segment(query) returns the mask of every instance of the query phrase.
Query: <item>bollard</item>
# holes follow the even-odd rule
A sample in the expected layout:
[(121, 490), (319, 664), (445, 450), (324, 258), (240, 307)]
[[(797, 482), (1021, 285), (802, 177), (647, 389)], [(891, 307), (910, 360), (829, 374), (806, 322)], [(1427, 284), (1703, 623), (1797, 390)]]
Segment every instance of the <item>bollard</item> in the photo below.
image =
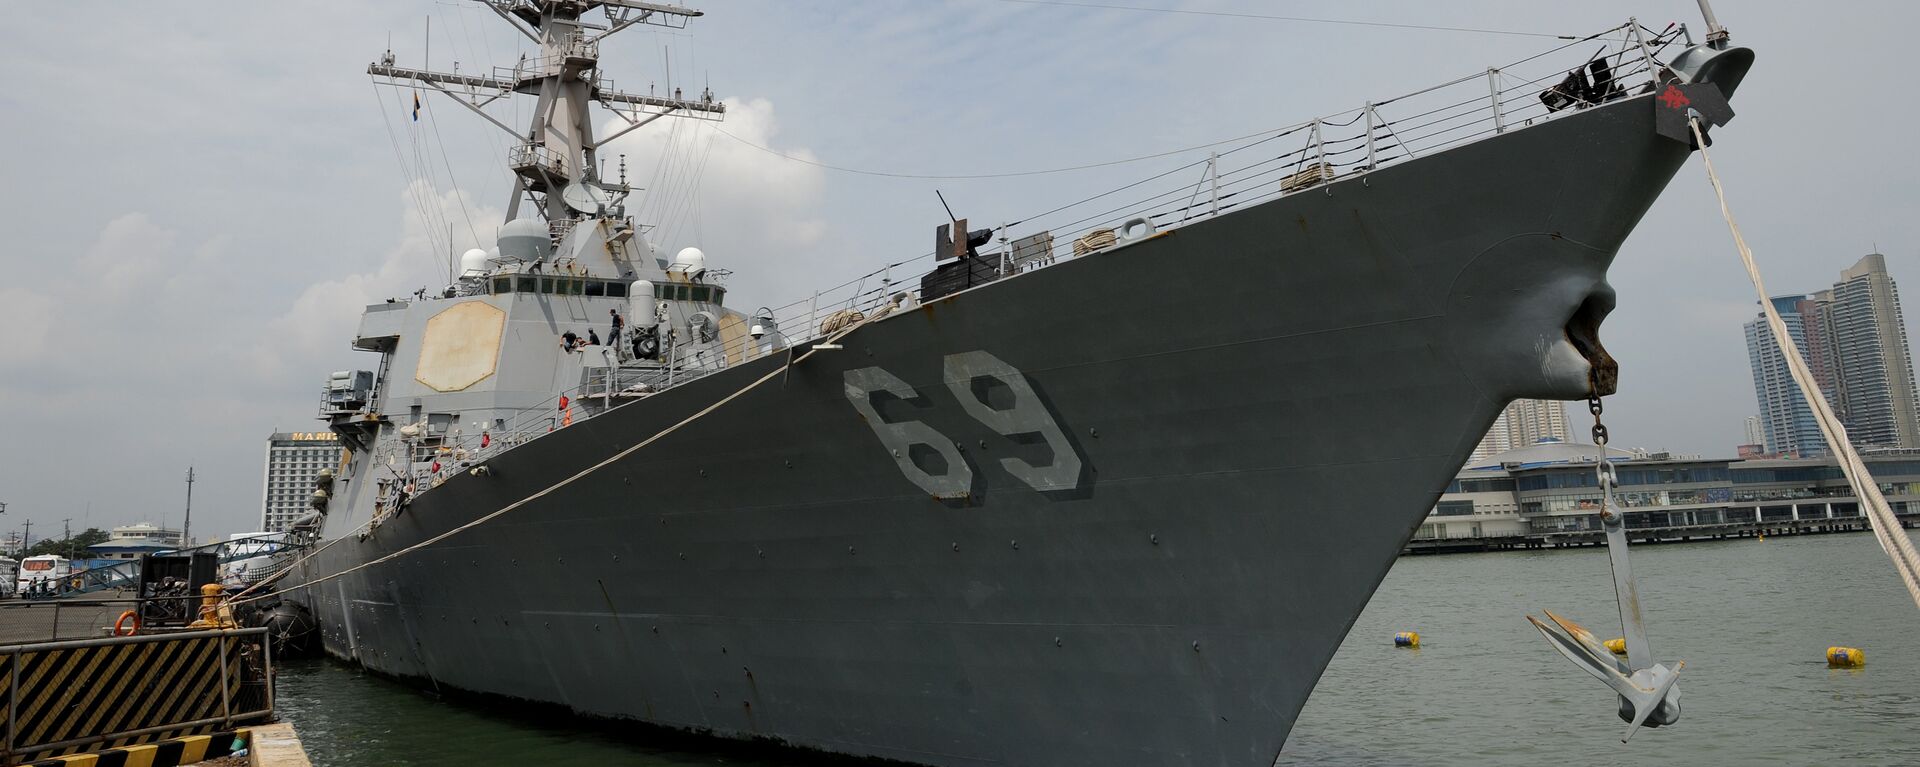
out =
[(220, 626), (218, 605), (220, 597), (224, 591), (224, 587), (218, 583), (209, 583), (200, 587), (201, 595), (201, 604), (197, 612), (196, 620), (188, 626), (191, 628), (210, 628)]

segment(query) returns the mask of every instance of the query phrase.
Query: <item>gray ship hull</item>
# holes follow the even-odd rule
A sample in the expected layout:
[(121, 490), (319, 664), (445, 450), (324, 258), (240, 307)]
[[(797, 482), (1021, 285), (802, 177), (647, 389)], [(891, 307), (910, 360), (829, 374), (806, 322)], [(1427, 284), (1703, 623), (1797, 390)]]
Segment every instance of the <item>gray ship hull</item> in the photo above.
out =
[[(1136, 244), (992, 283), (874, 323), (635, 454), (497, 519), (407, 556), (294, 592), (321, 620), (327, 652), (379, 672), (451, 688), (556, 704), (581, 714), (930, 765), (1267, 765), (1273, 762), (1316, 680), (1401, 549), (1499, 410), (1515, 397), (1584, 397), (1586, 369), (1564, 346), (1568, 318), (1611, 306), (1603, 275), (1617, 248), (1689, 154), (1686, 145), (1658, 136), (1644, 95), (1206, 220)], [(292, 584), (371, 561), (550, 487), (745, 387), (785, 357), (741, 365), (595, 417), (489, 460), (490, 476), (456, 476), (365, 537), (341, 541), (299, 567)], [(910, 479), (848, 394), (849, 371), (879, 367), (912, 388), (916, 397), (871, 399), (883, 422), (917, 421), (948, 439), (972, 472), (963, 498), (936, 499)], [(1059, 428), (1058, 439), (1003, 436), (961, 405), (942, 360), (980, 350), (1020, 371)], [(1062, 467), (1059, 437), (1082, 464), (1065, 489), (1034, 490), (1018, 467)], [(923, 446), (903, 459), (930, 472), (956, 470)]]

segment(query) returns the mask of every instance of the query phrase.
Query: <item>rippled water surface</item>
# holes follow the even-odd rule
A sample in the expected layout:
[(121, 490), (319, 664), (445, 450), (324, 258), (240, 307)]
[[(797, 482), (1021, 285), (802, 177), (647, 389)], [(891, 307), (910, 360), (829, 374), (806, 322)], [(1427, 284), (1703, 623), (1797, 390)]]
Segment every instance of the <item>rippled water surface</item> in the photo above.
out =
[[(1619, 625), (1604, 548), (1401, 558), (1317, 686), (1283, 754), (1284, 765), (1784, 764), (1920, 764), (1920, 613), (1869, 533), (1636, 546), (1633, 559), (1655, 655), (1664, 660), (1682, 659), (1683, 718), (1673, 727), (1642, 731), (1625, 745), (1611, 692), (1554, 652), (1522, 616), (1545, 607), (1585, 624), (1605, 638), (1617, 635)], [(1865, 648), (1868, 665), (1862, 670), (1829, 670), (1823, 658), (1829, 644)], [(1419, 651), (1393, 649), (1389, 640), (1397, 630), (1418, 630), (1424, 640)]]
[[(1625, 745), (1609, 691), (1551, 651), (1522, 615), (1548, 607), (1610, 637), (1618, 632), (1604, 549), (1401, 558), (1323, 677), (1282, 755), (1281, 765), (1920, 764), (1920, 614), (1869, 534), (1851, 534), (1652, 546), (1633, 550), (1655, 650), (1662, 659), (1682, 659), (1683, 717), (1677, 727), (1643, 731)], [(616, 727), (592, 727), (447, 701), (325, 661), (291, 664), (283, 670), (279, 702), (319, 767), (382, 765), (794, 765), (795, 758), (690, 747), (652, 748)], [(1834, 644), (1863, 647), (1869, 662), (1863, 671), (1829, 670), (1822, 653)], [(1419, 630), (1424, 646), (1416, 651), (1394, 649), (1389, 639), (1399, 630)]]

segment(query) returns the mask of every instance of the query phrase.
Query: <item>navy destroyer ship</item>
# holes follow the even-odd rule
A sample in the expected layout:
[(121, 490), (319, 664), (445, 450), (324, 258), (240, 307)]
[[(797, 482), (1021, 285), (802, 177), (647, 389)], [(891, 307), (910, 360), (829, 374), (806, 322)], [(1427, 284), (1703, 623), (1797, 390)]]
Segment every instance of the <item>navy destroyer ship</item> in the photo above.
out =
[[(367, 306), (351, 344), (377, 363), (329, 377), (320, 414), (348, 449), (337, 471), (323, 474), (301, 531), (313, 547), (263, 594), (312, 613), (326, 653), (392, 677), (670, 729), (931, 765), (1272, 765), (1319, 675), (1405, 543), (1501, 408), (1517, 397), (1579, 399), (1612, 392), (1617, 369), (1597, 333), (1614, 300), (1605, 274), (1617, 250), (1691, 152), (1688, 115), (1719, 121), (1753, 57), (1716, 27), (1697, 45), (1683, 26), (1654, 31), (1633, 21), (1514, 63), (1223, 146), (1212, 157), (1051, 218), (975, 231), (963, 219), (938, 224), (933, 254), (887, 265), (784, 306), (741, 311), (722, 270), (697, 248), (665, 249), (625, 209), (642, 191), (603, 171), (606, 142), (664, 119), (723, 119), (726, 105), (710, 93), (624, 93), (600, 70), (602, 42), (633, 25), (684, 26), (699, 11), (638, 0), (482, 0), (539, 47), (539, 54), (483, 74), (403, 68), (390, 52), (368, 68), (376, 81), (445, 94), (515, 137), (507, 159), (517, 181), (495, 248), (470, 251), (446, 290)], [(505, 125), (486, 105), (520, 97), (534, 105), (529, 126)], [(619, 118), (611, 135), (596, 135), (596, 106)]]

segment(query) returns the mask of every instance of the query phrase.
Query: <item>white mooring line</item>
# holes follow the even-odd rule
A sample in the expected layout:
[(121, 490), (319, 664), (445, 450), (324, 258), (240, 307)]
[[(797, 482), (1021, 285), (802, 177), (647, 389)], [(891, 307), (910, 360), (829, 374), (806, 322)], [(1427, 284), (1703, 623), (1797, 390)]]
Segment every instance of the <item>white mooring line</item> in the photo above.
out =
[(1752, 254), (1730, 210), (1720, 181), (1713, 167), (1699, 123), (1699, 115), (1689, 110), (1689, 122), (1709, 180), (1715, 192), (1737, 249), (1756, 291), (1774, 339), (1787, 363), (1791, 376), (1812, 408), (1823, 436), (1834, 451), (1847, 480), (1866, 512), (1871, 527), (1883, 550), (1888, 554), (1916, 605), (1920, 607), (1920, 555), (1890, 509), (1888, 503), (1858, 453), (1849, 442), (1845, 429), (1814, 382), (1812, 375), (1778, 312), (1771, 302)]

